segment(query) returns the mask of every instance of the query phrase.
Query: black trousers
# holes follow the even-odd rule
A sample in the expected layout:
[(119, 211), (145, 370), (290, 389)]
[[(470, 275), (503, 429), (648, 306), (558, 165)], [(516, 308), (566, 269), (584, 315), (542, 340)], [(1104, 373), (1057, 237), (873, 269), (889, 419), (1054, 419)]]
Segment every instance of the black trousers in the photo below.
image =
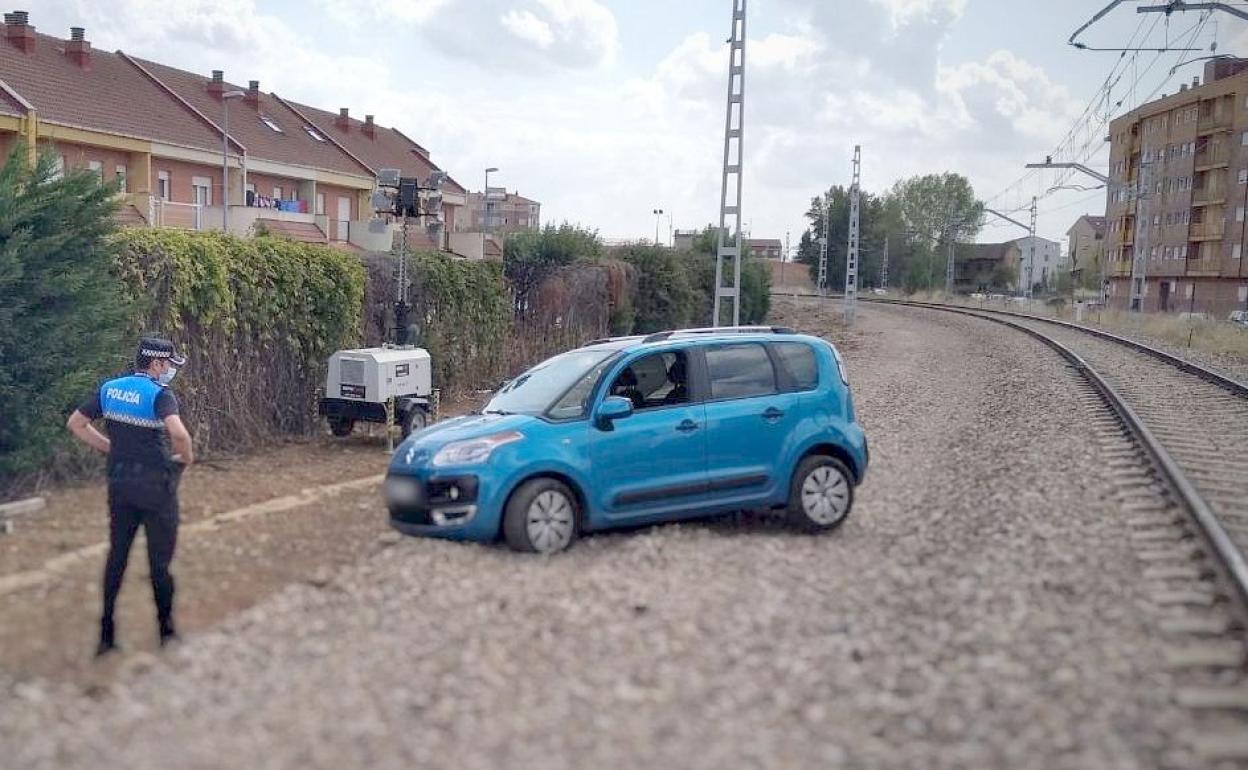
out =
[(174, 580), (169, 568), (175, 550), (179, 518), (177, 495), (178, 472), (170, 470), (160, 470), (123, 464), (110, 469), (108, 493), (110, 518), (110, 547), (103, 576), (103, 624), (111, 627), (117, 596), (121, 587), (132, 543), (140, 526), (145, 529), (149, 566), (158, 619), (163, 629), (171, 624), (174, 592)]

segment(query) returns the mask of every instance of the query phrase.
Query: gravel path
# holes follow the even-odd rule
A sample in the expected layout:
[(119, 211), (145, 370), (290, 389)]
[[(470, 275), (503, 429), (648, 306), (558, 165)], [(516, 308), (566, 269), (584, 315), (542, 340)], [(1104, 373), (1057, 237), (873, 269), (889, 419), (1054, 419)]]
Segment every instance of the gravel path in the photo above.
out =
[(852, 332), (834, 329), (834, 313), (809, 301), (781, 300), (775, 320), (827, 333), (843, 342), (860, 412), (872, 442), (872, 469), (849, 522), (828, 537), (797, 536), (765, 522), (689, 524), (587, 538), (566, 554), (544, 560), (487, 547), (392, 537), (384, 532), (375, 492), (334, 504), (375, 506), (380, 550), (319, 585), (295, 585), (162, 656), (134, 653), (121, 662), (128, 675), (92, 693), (44, 681), (0, 682), (0, 755), (6, 768), (427, 767), (506, 768), (1139, 768), (1188, 766), (1177, 737), (1188, 717), (1171, 706), (1160, 644), (1147, 630), (1153, 610), (1138, 589), (1140, 572), (1095, 454), (1072, 374), (1038, 343), (989, 323), (889, 307), (864, 307)]

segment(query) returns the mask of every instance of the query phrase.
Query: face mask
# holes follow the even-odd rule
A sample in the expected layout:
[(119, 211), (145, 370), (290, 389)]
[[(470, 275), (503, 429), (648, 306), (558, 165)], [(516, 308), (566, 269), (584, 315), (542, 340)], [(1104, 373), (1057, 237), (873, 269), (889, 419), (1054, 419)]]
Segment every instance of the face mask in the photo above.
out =
[(173, 381), (178, 371), (177, 368), (171, 366), (158, 377), (157, 380), (161, 385), (167, 386)]

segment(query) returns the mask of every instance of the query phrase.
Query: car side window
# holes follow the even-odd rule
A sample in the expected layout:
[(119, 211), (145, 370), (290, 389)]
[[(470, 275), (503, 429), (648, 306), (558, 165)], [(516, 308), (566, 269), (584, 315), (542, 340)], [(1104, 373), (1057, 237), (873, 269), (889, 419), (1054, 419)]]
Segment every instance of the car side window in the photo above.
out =
[(810, 345), (799, 342), (784, 342), (771, 344), (779, 370), (779, 377), (781, 385), (785, 391), (806, 391), (815, 389), (818, 385), (818, 368), (814, 352)]
[(610, 395), (625, 397), (632, 401), (635, 411), (689, 403), (687, 354), (683, 351), (668, 351), (642, 357), (634, 361), (617, 375), (609, 391)]
[(733, 399), (772, 394), (777, 392), (776, 378), (770, 357), (760, 343), (746, 343), (709, 347), (705, 352), (710, 381), (712, 399)]

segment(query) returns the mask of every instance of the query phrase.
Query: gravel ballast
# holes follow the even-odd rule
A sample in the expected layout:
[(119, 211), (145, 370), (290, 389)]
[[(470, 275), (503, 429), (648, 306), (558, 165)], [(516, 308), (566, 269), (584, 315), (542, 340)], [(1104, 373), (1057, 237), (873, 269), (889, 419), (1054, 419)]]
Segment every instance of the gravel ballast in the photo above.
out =
[(316, 584), (297, 584), (162, 655), (130, 654), (114, 684), (93, 692), (42, 680), (0, 683), (0, 754), (5, 768), (167, 767), (752, 768), (1142, 768), (1179, 766), (1189, 715), (1170, 704), (1172, 686), (1124, 522), (1101, 471), (1074, 374), (1040, 343), (990, 323), (890, 307), (861, 307), (854, 330), (836, 328), (834, 306), (782, 299), (773, 320), (829, 334), (843, 346), (874, 463), (848, 522), (831, 534), (810, 538), (761, 519), (682, 524), (585, 538), (568, 553), (545, 559), (488, 547), (402, 538), (386, 532), (376, 491), (332, 501), (345, 507), (371, 500), (379, 550)]

